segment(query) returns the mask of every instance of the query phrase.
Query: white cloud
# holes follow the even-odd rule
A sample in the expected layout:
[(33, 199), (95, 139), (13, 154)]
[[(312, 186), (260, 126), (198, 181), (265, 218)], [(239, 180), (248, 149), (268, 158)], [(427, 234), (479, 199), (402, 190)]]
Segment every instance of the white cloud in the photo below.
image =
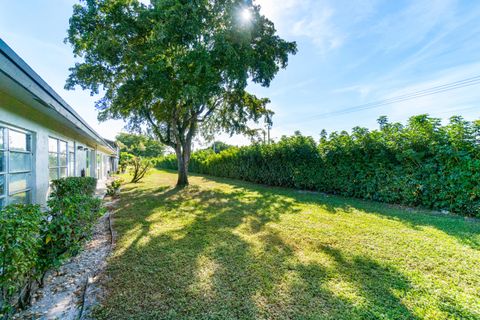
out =
[(285, 0), (281, 1), (275, 0), (256, 0), (255, 3), (261, 6), (261, 12), (268, 18), (276, 23), (282, 22), (280, 21), (287, 16), (295, 12), (302, 9), (309, 1), (295, 0)]
[(334, 26), (331, 21), (334, 14), (333, 8), (324, 8), (321, 10), (312, 12), (311, 15), (297, 22), (293, 25), (292, 32), (293, 36), (305, 36), (311, 40), (322, 53), (340, 47), (344, 41), (344, 37)]
[(343, 46), (352, 34), (356, 33), (358, 29), (356, 25), (363, 22), (375, 12), (378, 0), (359, 0), (355, 1), (345, 0), (285, 0), (281, 1), (277, 0), (257, 0), (254, 2), (262, 7), (262, 13), (274, 22), (281, 35), (293, 38), (297, 40), (304, 38), (309, 41), (323, 54)]
[(332, 92), (336, 94), (340, 93), (343, 93), (352, 92), (356, 93), (363, 99), (367, 97), (372, 91), (373, 89), (373, 85), (354, 85), (352, 86), (345, 87), (338, 89), (337, 89)]
[(261, 12), (274, 22), (280, 33), (285, 36), (297, 38), (304, 37), (309, 40), (323, 53), (341, 46), (343, 42), (344, 37), (332, 22), (335, 15), (335, 10), (326, 1), (300, 0), (286, 0), (282, 1), (274, 0), (258, 0), (254, 3), (261, 5)]
[(418, 44), (431, 36), (432, 32), (436, 32), (444, 29), (454, 18), (456, 0), (429, 0), (427, 1), (413, 1), (410, 5), (399, 11), (395, 11), (386, 16), (371, 28), (366, 29), (366, 33), (376, 33), (380, 35), (379, 39), (381, 44), (380, 47), (387, 52), (400, 49), (405, 49)]

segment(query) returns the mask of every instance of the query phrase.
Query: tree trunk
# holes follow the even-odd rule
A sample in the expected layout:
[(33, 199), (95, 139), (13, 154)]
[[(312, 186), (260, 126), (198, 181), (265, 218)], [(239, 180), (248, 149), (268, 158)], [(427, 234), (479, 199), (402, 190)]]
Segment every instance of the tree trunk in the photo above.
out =
[(183, 129), (179, 129), (175, 137), (176, 142), (175, 145), (175, 149), (177, 157), (178, 167), (178, 176), (177, 187), (184, 187), (189, 185), (188, 176), (188, 171), (190, 158), (191, 154), (192, 144), (192, 140), (195, 135), (197, 125), (196, 120), (192, 120), (188, 126), (188, 132)]
[(190, 150), (189, 152), (190, 147), (188, 146), (189, 147), (177, 148), (176, 151), (178, 166), (178, 174), (177, 187), (184, 187), (189, 185), (188, 176), (188, 169), (190, 157)]
[(188, 185), (189, 184), (188, 179), (188, 169), (185, 165), (185, 163), (183, 160), (179, 160), (178, 163), (178, 174), (177, 187), (183, 187)]

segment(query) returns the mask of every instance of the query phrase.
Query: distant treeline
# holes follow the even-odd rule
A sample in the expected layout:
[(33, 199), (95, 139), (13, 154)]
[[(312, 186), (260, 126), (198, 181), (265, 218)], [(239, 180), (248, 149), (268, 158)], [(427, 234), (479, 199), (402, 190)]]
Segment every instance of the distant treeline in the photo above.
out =
[[(452, 117), (447, 125), (442, 125), (440, 120), (426, 115), (418, 115), (410, 118), (405, 126), (399, 123), (389, 123), (386, 117), (381, 117), (378, 121), (380, 128), (372, 131), (365, 128), (355, 127), (351, 132), (334, 132), (329, 135), (323, 130), (318, 143), (311, 137), (303, 136), (299, 133), (289, 137), (282, 137), (280, 141), (270, 144), (259, 144), (243, 147), (231, 147), (217, 154), (210, 150), (205, 150), (194, 153), (191, 158), (190, 171), (216, 176), (232, 178), (269, 185), (305, 189), (402, 205), (417, 206), (453, 212), (464, 215), (480, 216), (480, 121), (470, 122), (458, 116)], [(175, 155), (158, 158), (157, 168), (177, 169)]]

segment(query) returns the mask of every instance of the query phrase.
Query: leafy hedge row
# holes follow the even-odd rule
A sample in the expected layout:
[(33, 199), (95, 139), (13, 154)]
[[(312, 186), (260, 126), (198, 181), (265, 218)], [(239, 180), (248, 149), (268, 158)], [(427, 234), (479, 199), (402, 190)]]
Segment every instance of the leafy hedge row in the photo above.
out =
[[(440, 120), (423, 115), (411, 117), (407, 124), (389, 123), (385, 117), (379, 118), (380, 129), (371, 131), (357, 126), (350, 134), (346, 132), (334, 132), (328, 135), (323, 130), (318, 144), (313, 138), (303, 136), (298, 133), (290, 137), (283, 137), (279, 142), (266, 145), (254, 145), (245, 147), (228, 149), (217, 154), (207, 151), (196, 152), (191, 156), (190, 171), (223, 177), (233, 178), (270, 185), (315, 190), (335, 194), (411, 206), (419, 206), (473, 216), (480, 216), (480, 122), (468, 122), (457, 116), (451, 118), (447, 125), (442, 125)], [(157, 168), (176, 169), (176, 161), (174, 156), (168, 156), (157, 160)]]
[(98, 216), (102, 213), (101, 200), (94, 197), (97, 179), (88, 177), (70, 177), (53, 181), (51, 193), (48, 202), (48, 210), (42, 211), (38, 205), (10, 205), (0, 211), (0, 318), (8, 318), (12, 311), (14, 306), (22, 307), (28, 304), (32, 287), (36, 283), (42, 283), (45, 274), (49, 269), (59, 266), (64, 259), (77, 253), (83, 242), (91, 236), (94, 222)]

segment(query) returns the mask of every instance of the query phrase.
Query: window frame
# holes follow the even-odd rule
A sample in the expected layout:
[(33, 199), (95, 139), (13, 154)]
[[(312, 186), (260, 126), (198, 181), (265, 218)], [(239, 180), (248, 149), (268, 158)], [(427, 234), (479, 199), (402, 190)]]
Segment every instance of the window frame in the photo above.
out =
[(2, 140), (0, 145), (0, 153), (3, 153), (3, 171), (0, 171), (0, 178), (3, 177), (3, 193), (0, 193), (0, 209), (2, 206), (2, 201), (5, 205), (7, 204), (8, 196), (8, 183), (7, 179), (8, 171), (7, 163), (8, 153), (7, 148), (8, 150), (8, 146), (6, 143), (7, 138), (6, 140), (7, 135), (6, 130), (7, 132), (6, 127), (0, 125), (1, 137), (0, 137), (3, 141)]
[[(4, 206), (11, 204), (11, 199), (17, 195), (24, 193), (26, 194), (27, 199), (26, 203), (31, 203), (33, 196), (32, 175), (34, 172), (34, 153), (33, 132), (22, 129), (21, 128), (13, 127), (4, 123), (0, 122), (0, 129), (2, 132), (3, 146), (0, 150), (4, 156), (4, 170), (0, 174), (3, 178), (4, 184), (4, 193), (0, 195), (0, 199), (3, 203)], [(18, 153), (30, 155), (28, 164), (29, 170), (22, 170), (10, 171), (11, 167), (10, 161), (11, 153)], [(26, 150), (11, 149), (10, 142), (10, 132), (21, 133), (27, 137), (26, 144)], [(16, 175), (17, 174), (26, 174), (26, 188), (19, 189), (12, 192), (10, 186), (11, 176)]]
[(100, 180), (101, 179), (102, 169), (102, 158), (100, 153), (96, 150), (95, 152), (95, 156), (96, 162), (95, 161), (96, 167), (96, 178)]
[[(48, 136), (48, 146), (49, 144), (48, 153), (48, 162), (49, 182), (55, 180), (50, 178), (50, 170), (55, 169), (57, 170), (57, 176), (55, 179), (59, 179), (70, 176), (69, 169), (69, 158), (70, 148), (69, 150), (70, 143), (66, 140), (52, 136)], [(64, 153), (61, 152), (60, 145), (61, 143), (65, 143), (66, 148), (65, 149), (66, 161), (66, 165), (60, 165), (60, 155)], [(56, 166), (50, 166), (50, 154), (54, 153), (56, 154)], [(56, 140), (56, 152), (50, 151), (50, 140)], [(65, 169), (65, 176), (62, 177), (60, 173), (60, 169)], [(76, 153), (74, 155), (74, 163), (76, 160)], [(75, 145), (74, 141), (72, 145)], [(75, 171), (75, 166), (74, 169)], [(75, 149), (74, 152), (75, 153)]]
[[(73, 143), (68, 143), (67, 141), (67, 162), (68, 170), (67, 172), (68, 176), (76, 176), (77, 174), (77, 145), (75, 141), (71, 142)], [(72, 160), (70, 156), (71, 154), (72, 152), (73, 154), (73, 162), (71, 163)], [(71, 170), (70, 166), (71, 164), (73, 165), (72, 172), (70, 172)], [(71, 151), (72, 149), (73, 151), (73, 152)]]

